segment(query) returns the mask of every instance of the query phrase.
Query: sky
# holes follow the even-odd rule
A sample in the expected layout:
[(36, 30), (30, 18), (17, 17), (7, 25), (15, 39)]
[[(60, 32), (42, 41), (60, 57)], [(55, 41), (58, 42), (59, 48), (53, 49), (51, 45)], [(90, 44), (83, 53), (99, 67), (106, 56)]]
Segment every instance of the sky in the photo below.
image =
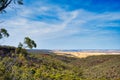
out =
[(1, 39), (0, 42), (1, 45), (7, 45), (16, 46), (20, 43), (18, 42), (23, 42), (25, 36), (26, 37), (27, 36), (34, 40), (37, 44), (37, 49), (120, 49), (120, 0), (24, 0), (24, 5), (20, 6), (16, 5), (11, 5), (6, 9), (7, 13), (1, 14), (0, 15), (0, 28), (6, 28), (11, 36), (8, 38)]

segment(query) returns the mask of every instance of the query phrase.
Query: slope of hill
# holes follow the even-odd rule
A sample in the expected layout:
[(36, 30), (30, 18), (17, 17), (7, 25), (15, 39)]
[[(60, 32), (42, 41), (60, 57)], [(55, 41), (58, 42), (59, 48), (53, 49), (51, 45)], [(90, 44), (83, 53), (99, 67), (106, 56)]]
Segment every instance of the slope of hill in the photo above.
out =
[(109, 80), (120, 80), (120, 55), (103, 55), (99, 56), (92, 56), (82, 59), (78, 59), (74, 61), (73, 61), (69, 64), (72, 64), (78, 66), (78, 67), (83, 69), (83, 76), (86, 78), (88, 78), (92, 80), (99, 79), (103, 78)]
[(120, 55), (101, 55), (91, 56), (84, 58), (69, 57), (67, 56), (52, 54), (46, 54), (42, 52), (44, 54), (38, 53), (39, 54), (30, 53), (26, 56), (25, 56), (21, 54), (13, 54), (13, 52), (10, 56), (8, 55), (7, 55), (3, 57), (1, 55), (0, 60), (0, 80), (120, 80)]

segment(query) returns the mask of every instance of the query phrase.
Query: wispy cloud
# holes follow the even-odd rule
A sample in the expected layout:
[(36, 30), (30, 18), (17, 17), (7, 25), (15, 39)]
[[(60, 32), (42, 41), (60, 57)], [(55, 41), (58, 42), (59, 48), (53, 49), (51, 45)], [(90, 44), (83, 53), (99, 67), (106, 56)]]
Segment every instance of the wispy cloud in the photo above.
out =
[[(45, 40), (48, 41), (52, 39), (53, 40), (63, 38), (70, 36), (71, 36), (71, 40), (74, 34), (76, 37), (77, 35), (81, 36), (81, 37), (77, 40), (82, 39), (80, 38), (84, 36), (81, 35), (85, 35), (84, 37), (92, 37), (96, 38), (96, 36), (104, 35), (107, 34), (107, 35), (112, 34), (120, 35), (120, 33), (119, 31), (111, 30), (110, 31), (109, 27), (113, 27), (114, 29), (116, 27), (120, 30), (120, 23), (114, 21), (120, 20), (120, 12), (108, 12), (98, 13), (89, 11), (83, 8), (78, 9), (69, 11), (63, 8), (56, 5), (52, 5), (40, 2), (41, 3), (35, 3), (31, 5), (33, 6), (27, 6), (29, 7), (23, 6), (17, 13), (17, 15), (15, 15), (9, 16), (5, 22), (0, 25), (6, 27), (11, 35), (10, 40), (16, 42), (6, 42), (6, 44), (10, 44), (17, 45), (18, 42), (22, 41), (25, 36), (29, 36), (35, 40), (39, 44), (41, 40)], [(104, 29), (107, 28), (106, 30)], [(77, 44), (76, 42), (75, 44)], [(35, 5), (37, 6), (34, 6)]]

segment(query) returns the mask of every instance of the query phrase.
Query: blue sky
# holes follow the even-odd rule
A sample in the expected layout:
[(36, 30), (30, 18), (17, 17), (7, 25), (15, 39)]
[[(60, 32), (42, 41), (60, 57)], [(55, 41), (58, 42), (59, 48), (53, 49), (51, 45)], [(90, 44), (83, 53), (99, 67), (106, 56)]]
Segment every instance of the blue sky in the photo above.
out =
[(7, 13), (3, 14), (0, 14), (0, 21), (3, 23), (0, 23), (0, 28), (6, 28), (10, 34), (10, 36), (11, 37), (0, 40), (1, 45), (8, 45), (17, 46), (19, 42), (22, 42), (25, 36), (29, 36), (31, 38), (35, 40), (38, 46), (37, 48), (40, 49), (120, 49), (120, 0), (24, 0), (24, 4), (23, 6), (19, 6), (15, 5), (15, 6), (10, 5), (7, 9)]

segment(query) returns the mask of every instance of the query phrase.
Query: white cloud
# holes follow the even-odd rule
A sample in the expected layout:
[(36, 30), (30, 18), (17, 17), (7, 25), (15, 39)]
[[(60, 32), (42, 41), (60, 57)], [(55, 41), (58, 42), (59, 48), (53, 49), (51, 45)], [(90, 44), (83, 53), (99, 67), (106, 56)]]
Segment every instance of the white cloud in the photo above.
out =
[[(53, 6), (48, 5), (48, 6), (41, 5), (38, 7), (28, 7), (30, 8), (23, 7), (23, 9), (18, 12), (18, 15), (11, 16), (13, 17), (9, 19), (9, 18), (3, 23), (1, 25), (5, 26), (9, 31), (11, 35), (10, 39), (14, 41), (16, 38), (16, 43), (23, 40), (22, 39), (26, 36), (29, 36), (33, 38), (38, 41), (43, 39), (53, 39), (61, 37), (69, 36), (75, 34), (87, 34), (89, 33), (99, 31), (97, 30), (90, 29), (93, 28), (97, 26), (100, 27), (100, 26), (104, 27), (105, 26), (112, 25), (119, 26), (119, 24), (115, 23), (110, 23), (108, 24), (109, 21), (116, 20), (120, 19), (120, 12), (103, 13), (99, 14), (87, 11), (82, 9), (73, 11), (67, 11), (63, 9), (62, 9), (57, 6), (51, 5)], [(30, 19), (33, 18), (37, 15), (41, 15), (40, 16), (44, 15), (49, 16), (54, 16), (60, 19), (60, 20), (57, 21), (60, 23), (50, 23), (51, 20), (49, 18), (49, 23), (48, 23), (44, 21), (34, 20)], [(12, 43), (13, 45), (13, 42)]]

